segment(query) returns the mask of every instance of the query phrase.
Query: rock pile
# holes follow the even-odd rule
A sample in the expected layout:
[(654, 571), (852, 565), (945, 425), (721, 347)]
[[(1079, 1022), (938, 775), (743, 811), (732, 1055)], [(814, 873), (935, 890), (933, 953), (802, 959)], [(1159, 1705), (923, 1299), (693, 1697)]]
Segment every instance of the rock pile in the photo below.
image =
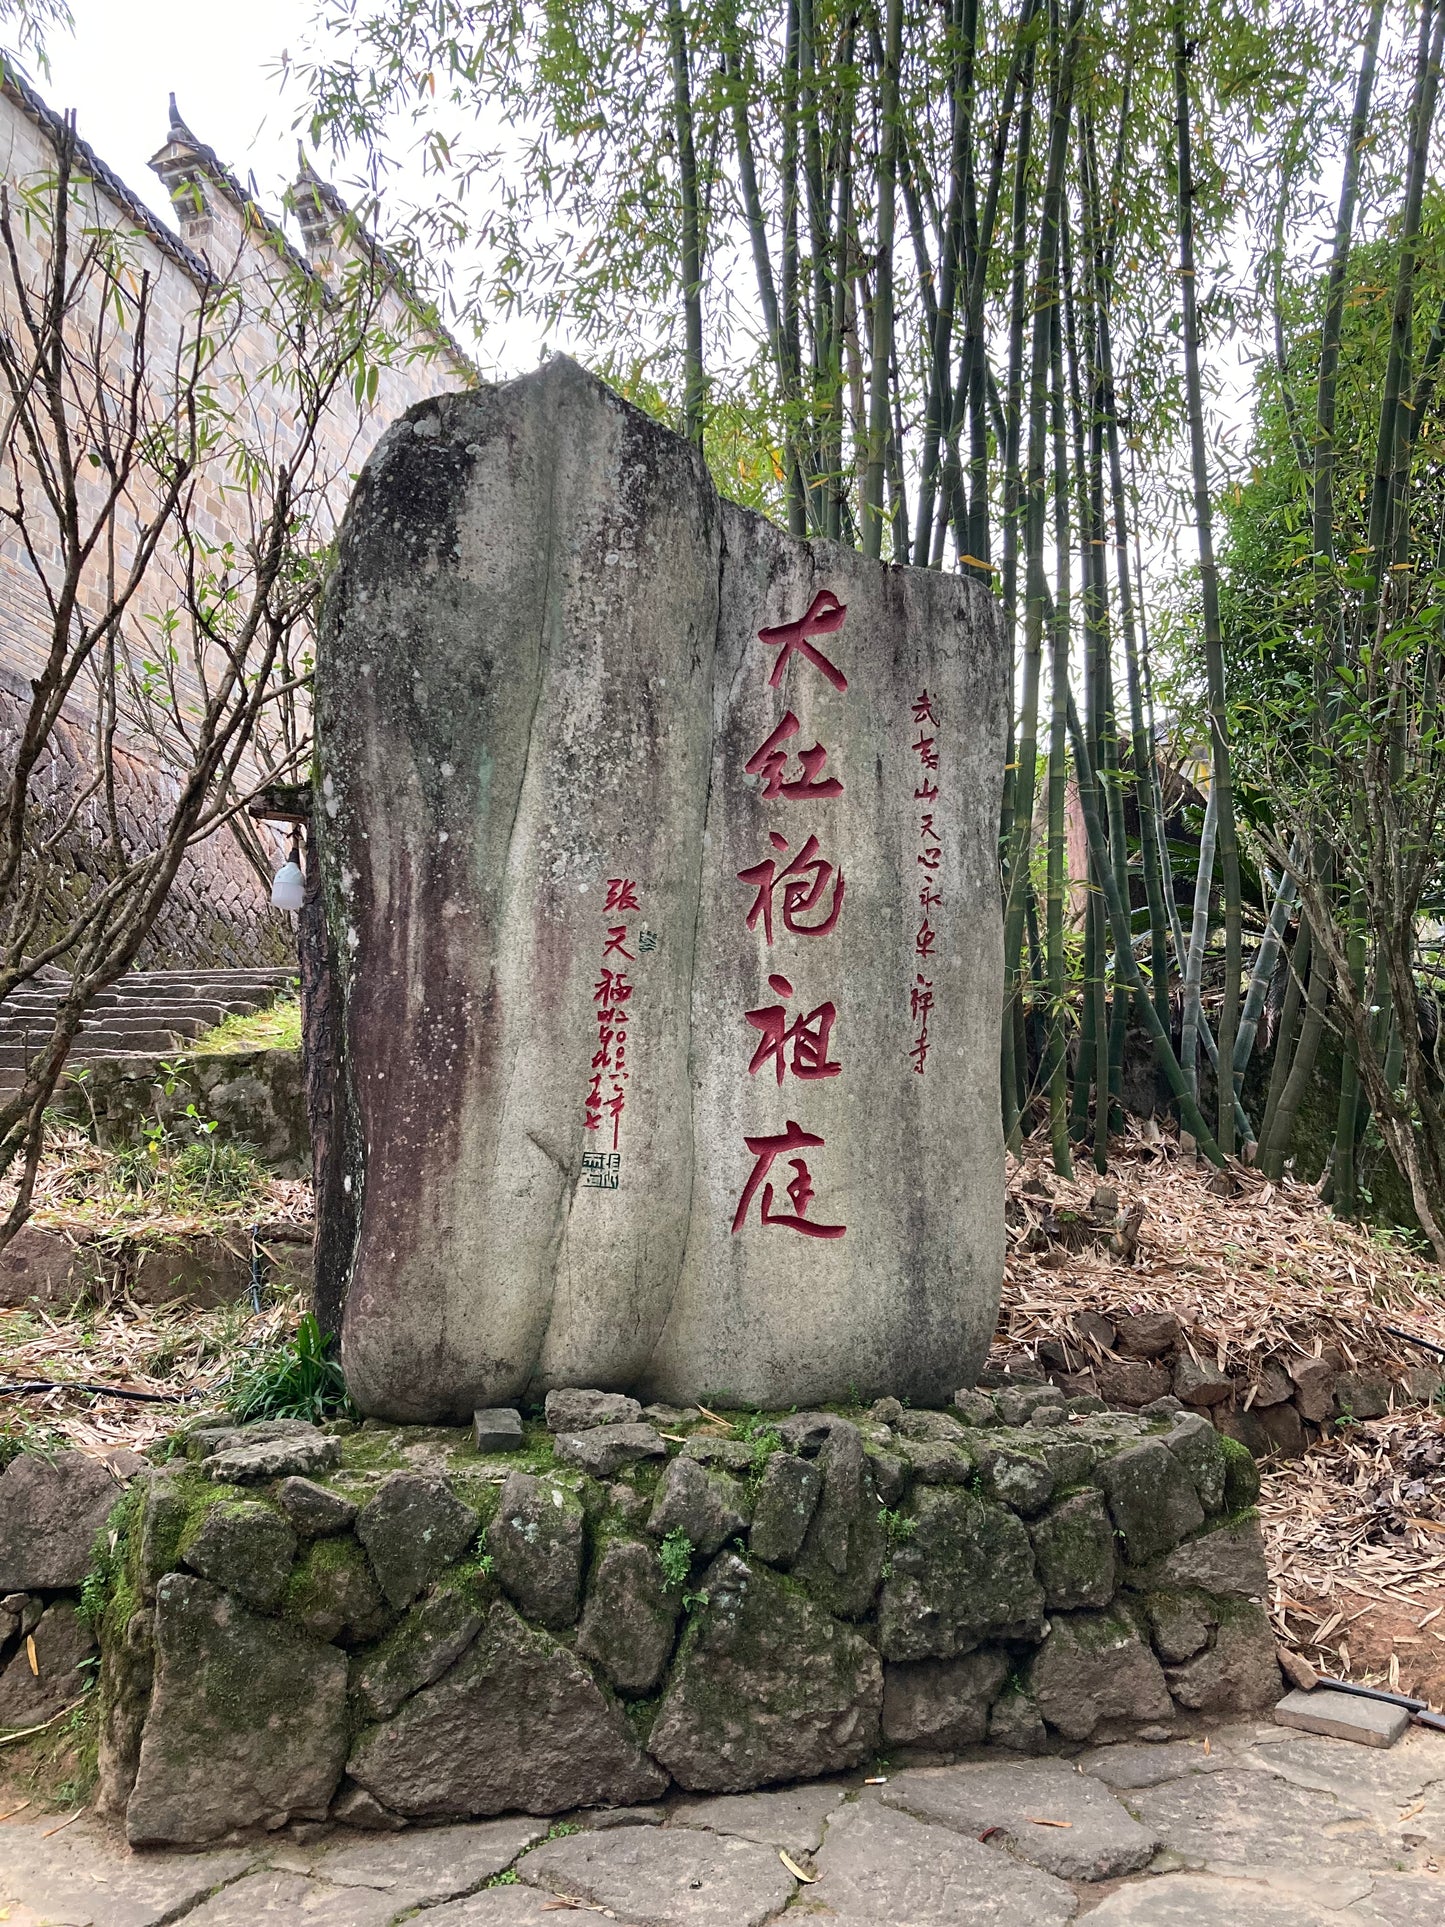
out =
[[(960, 1393), (953, 1411), (907, 1409), (891, 1398), (847, 1417), (826, 1410), (727, 1423), (600, 1393), (552, 1394), (544, 1421), (480, 1413), (474, 1430), (288, 1423), (191, 1430), (171, 1459), (136, 1482), (101, 1534), (96, 1576), (103, 1691), (102, 1800), (136, 1843), (213, 1841), (236, 1828), (327, 1816), (385, 1829), (445, 1817), (637, 1804), (668, 1787), (723, 1794), (840, 1771), (885, 1752), (894, 1763), (933, 1764), (986, 1741), (1019, 1752), (1186, 1729), (1192, 1714), (1255, 1710), (1278, 1693), (1250, 1455), (1193, 1412), (1118, 1413), (1045, 1384)], [(0, 1479), (0, 1548), (24, 1541), (25, 1467)]]

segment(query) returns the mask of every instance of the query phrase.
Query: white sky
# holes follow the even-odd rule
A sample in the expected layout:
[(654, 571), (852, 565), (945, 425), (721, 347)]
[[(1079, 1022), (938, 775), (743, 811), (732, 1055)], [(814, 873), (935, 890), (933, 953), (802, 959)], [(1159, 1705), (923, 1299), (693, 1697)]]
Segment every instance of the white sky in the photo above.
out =
[[(167, 138), (169, 93), (175, 92), (180, 113), (197, 138), (208, 145), (243, 183), (253, 174), (262, 206), (277, 213), (283, 188), (296, 177), (297, 135), (292, 124), (302, 100), (298, 88), (282, 94), (277, 70), (283, 51), (297, 48), (311, 12), (311, 0), (69, 0), (76, 25), (74, 36), (56, 35), (50, 47), (51, 75), (32, 74), (35, 85), (55, 109), (76, 109), (78, 133), (161, 219), (176, 226), (165, 191), (147, 163)], [(540, 359), (540, 340), (530, 324), (492, 325), (481, 349), (467, 342), (486, 375), (507, 375), (531, 369)], [(423, 184), (399, 179), (402, 192), (425, 193)]]

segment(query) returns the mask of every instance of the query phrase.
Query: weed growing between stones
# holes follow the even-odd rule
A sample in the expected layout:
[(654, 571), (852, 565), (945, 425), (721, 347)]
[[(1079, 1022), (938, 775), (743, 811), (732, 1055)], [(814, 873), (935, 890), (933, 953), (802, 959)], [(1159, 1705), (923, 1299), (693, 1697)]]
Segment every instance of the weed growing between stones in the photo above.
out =
[(228, 1411), (240, 1422), (258, 1419), (295, 1418), (317, 1423), (329, 1417), (357, 1417), (346, 1388), (340, 1361), (334, 1354), (331, 1339), (322, 1333), (313, 1313), (302, 1315), (295, 1335), (262, 1353), (241, 1361), (235, 1370), (227, 1398)]
[(515, 1869), (508, 1869), (489, 1878), (484, 1884), (487, 1889), (520, 1884), (520, 1878)]
[(657, 1554), (663, 1571), (666, 1589), (670, 1592), (679, 1590), (685, 1585), (690, 1574), (694, 1557), (694, 1546), (680, 1526), (669, 1533), (662, 1540)]
[(882, 1571), (884, 1580), (892, 1578), (894, 1570), (894, 1553), (898, 1547), (912, 1539), (917, 1529), (917, 1519), (899, 1510), (880, 1506), (877, 1518), (886, 1539), (886, 1550)]

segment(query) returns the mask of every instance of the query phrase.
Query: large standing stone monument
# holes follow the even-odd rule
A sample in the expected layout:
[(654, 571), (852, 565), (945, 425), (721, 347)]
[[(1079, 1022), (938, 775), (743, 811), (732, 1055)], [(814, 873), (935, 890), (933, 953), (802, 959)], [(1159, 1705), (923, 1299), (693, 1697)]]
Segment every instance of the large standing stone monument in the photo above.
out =
[(883, 566), (825, 541), (801, 541), (719, 498), (696, 452), (564, 359), (519, 382), (419, 404), (388, 433), (368, 463), (347, 518), (317, 671), (320, 848), (342, 996), (340, 1183), (322, 1184), (322, 1241), (344, 1243), (343, 1363), (362, 1409), (401, 1420), (439, 1419), (571, 1384), (776, 1408), (857, 1394), (945, 1400), (980, 1364), (997, 1310), (1003, 1255), (1003, 1154), (997, 1093), (1001, 950), (995, 836), (1006, 727), (1006, 651), (986, 589), (952, 575)]

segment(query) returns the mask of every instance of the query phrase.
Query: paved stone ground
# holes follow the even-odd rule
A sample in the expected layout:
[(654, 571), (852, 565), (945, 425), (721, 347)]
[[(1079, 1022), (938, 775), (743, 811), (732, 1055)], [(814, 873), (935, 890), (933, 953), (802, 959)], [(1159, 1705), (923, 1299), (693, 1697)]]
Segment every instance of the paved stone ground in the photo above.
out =
[(416, 1917), (427, 1927), (550, 1927), (561, 1913), (643, 1927), (760, 1927), (781, 1920), (825, 1927), (1044, 1927), (1086, 1917), (1097, 1927), (1434, 1927), (1445, 1921), (1445, 1738), (1416, 1729), (1385, 1753), (1263, 1724), (1223, 1728), (1204, 1741), (1116, 1745), (1062, 1760), (981, 1758), (969, 1764), (892, 1772), (880, 1785), (846, 1780), (549, 1822), (516, 1818), (383, 1835), (314, 1826), (205, 1853), (128, 1853), (117, 1834), (90, 1818), (16, 1811), (0, 1825), (0, 1922), (15, 1927), (387, 1927)]

